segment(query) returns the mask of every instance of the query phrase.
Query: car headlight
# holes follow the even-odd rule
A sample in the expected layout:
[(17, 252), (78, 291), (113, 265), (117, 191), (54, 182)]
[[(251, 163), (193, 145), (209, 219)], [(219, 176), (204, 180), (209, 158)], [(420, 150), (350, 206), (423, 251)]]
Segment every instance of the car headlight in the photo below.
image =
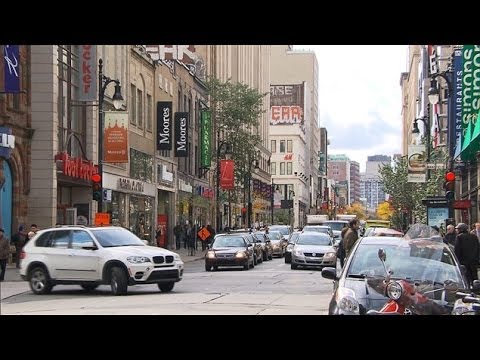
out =
[(246, 256), (245, 252), (237, 252), (236, 255), (237, 258), (242, 258), (246, 257)]
[(302, 252), (303, 251), (297, 250), (294, 251), (295, 256), (304, 256)]
[(174, 257), (175, 261), (181, 261), (181, 257), (177, 254), (174, 254)]
[(208, 251), (207, 254), (207, 258), (215, 258), (216, 256), (214, 251)]
[(347, 313), (354, 314), (359, 314), (359, 304), (355, 296), (354, 291), (348, 288), (339, 287), (337, 293), (336, 299), (338, 308), (343, 311)]
[(279, 247), (279, 245), (278, 244), (274, 244), (273, 247), (274, 249), (278, 249)]
[(293, 245), (288, 245), (286, 249), (288, 249), (286, 250), (291, 252), (293, 248)]
[(131, 263), (137, 264), (142, 263), (151, 262), (149, 258), (148, 257), (140, 256), (129, 256), (131, 257), (127, 257), (127, 261)]
[(325, 253), (324, 258), (326, 259), (335, 257), (336, 254), (333, 252), (327, 252), (329, 253)]
[(397, 282), (395, 281), (390, 281), (386, 288), (386, 292), (388, 297), (394, 300), (398, 300), (401, 297), (403, 290), (402, 286)]

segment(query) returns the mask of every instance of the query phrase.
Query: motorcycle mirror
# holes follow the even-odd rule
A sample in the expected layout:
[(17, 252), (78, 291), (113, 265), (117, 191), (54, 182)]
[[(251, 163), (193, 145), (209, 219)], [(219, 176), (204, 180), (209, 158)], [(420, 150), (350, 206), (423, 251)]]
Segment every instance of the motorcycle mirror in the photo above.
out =
[(480, 280), (474, 280), (473, 282), (472, 291), (477, 294), (480, 293)]
[(454, 280), (448, 279), (444, 281), (444, 286), (445, 290), (449, 291), (456, 292), (459, 288), (458, 284)]
[(378, 256), (381, 261), (385, 262), (386, 260), (386, 253), (384, 249), (382, 248), (381, 247), (378, 251)]

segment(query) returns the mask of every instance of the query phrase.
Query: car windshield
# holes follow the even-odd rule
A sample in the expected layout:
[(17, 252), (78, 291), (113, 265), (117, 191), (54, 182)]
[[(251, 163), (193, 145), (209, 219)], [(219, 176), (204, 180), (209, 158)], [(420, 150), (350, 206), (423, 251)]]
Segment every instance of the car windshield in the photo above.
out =
[(121, 228), (112, 228), (110, 229), (93, 229), (91, 230), (102, 247), (108, 247), (131, 246), (146, 246), (136, 235), (129, 231), (125, 229)]
[(265, 239), (264, 234), (266, 233), (262, 232), (255, 232), (257, 233), (253, 233), (253, 234), (257, 240), (258, 240), (263, 243), (265, 243)]
[(303, 229), (304, 232), (318, 232), (330, 234), (330, 229), (329, 227), (315, 226), (305, 226)]
[(269, 229), (269, 231), (277, 231), (279, 232), (283, 235), (287, 235), (289, 234), (289, 230), (288, 226), (271, 226)]
[(278, 231), (269, 231), (268, 235), (271, 241), (272, 240), (281, 240), (283, 238), (282, 234)]
[(312, 233), (306, 234), (305, 233), (300, 235), (299, 236), (296, 242), (296, 245), (321, 245), (325, 246), (327, 245), (331, 245), (331, 238), (328, 236), (321, 234), (316, 234)]
[(215, 240), (212, 247), (214, 248), (225, 247), (245, 247), (245, 242), (243, 238), (241, 237), (223, 236), (215, 239)]
[(386, 274), (381, 261), (378, 256), (378, 252), (379, 248), (383, 248), (386, 253), (385, 266), (393, 271), (393, 277), (409, 280), (443, 283), (445, 280), (450, 279), (460, 284), (462, 283), (461, 276), (452, 254), (447, 247), (434, 245), (429, 241), (406, 241), (401, 245), (394, 245), (360, 244), (353, 255), (352, 261), (349, 267), (347, 275), (354, 277), (359, 275), (378, 276), (382, 276)]
[(325, 222), (325, 225), (327, 225), (331, 227), (333, 231), (340, 231), (348, 224), (345, 222)]
[(294, 243), (295, 243), (298, 238), (300, 234), (300, 232), (295, 232), (293, 233), (292, 233), (290, 237), (289, 242)]

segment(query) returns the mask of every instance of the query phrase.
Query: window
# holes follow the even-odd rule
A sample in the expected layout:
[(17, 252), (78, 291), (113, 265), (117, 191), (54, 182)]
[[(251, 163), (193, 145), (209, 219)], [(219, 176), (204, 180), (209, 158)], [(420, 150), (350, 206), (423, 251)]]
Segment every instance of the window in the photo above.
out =
[(136, 87), (132, 84), (131, 83), (130, 96), (130, 109), (129, 113), (130, 117), (130, 123), (134, 125), (136, 125)]
[(287, 140), (287, 151), (288, 153), (292, 153), (293, 151), (293, 145), (292, 140)]
[(51, 243), (50, 247), (61, 248), (67, 248), (69, 247), (69, 243), (70, 231), (68, 230), (60, 230), (58, 231), (54, 231), (51, 238)]
[(143, 93), (142, 91), (137, 89), (137, 104), (138, 104), (137, 108), (138, 112), (137, 111), (138, 116), (137, 120), (138, 126), (139, 128), (143, 128)]
[(288, 162), (286, 163), (287, 165), (287, 175), (292, 175), (292, 162)]
[(147, 108), (146, 123), (146, 127), (147, 131), (151, 132), (152, 130), (152, 96), (149, 94), (147, 94)]
[(285, 175), (285, 162), (280, 162), (280, 175)]
[(271, 162), (270, 167), (271, 165), (271, 175), (276, 175), (276, 164), (275, 162)]
[(36, 240), (35, 245), (37, 247), (49, 247), (50, 242), (51, 232), (48, 232), (43, 234)]
[(75, 230), (73, 231), (72, 242), (72, 248), (75, 249), (82, 249), (83, 246), (93, 246), (94, 244), (92, 239), (88, 233), (86, 231), (82, 230)]
[(145, 181), (152, 183), (153, 181), (153, 157), (149, 155), (131, 148), (130, 151), (130, 177), (138, 180)]
[(271, 140), (271, 149), (270, 149), (272, 153), (275, 153), (276, 151), (276, 140)]
[(280, 153), (285, 153), (285, 140), (280, 140)]

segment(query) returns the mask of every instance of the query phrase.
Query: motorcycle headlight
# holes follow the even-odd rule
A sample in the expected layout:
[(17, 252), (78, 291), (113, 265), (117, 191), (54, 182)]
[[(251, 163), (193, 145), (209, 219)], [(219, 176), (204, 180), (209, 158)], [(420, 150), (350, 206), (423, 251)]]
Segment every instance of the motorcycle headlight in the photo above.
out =
[(348, 288), (339, 287), (337, 293), (337, 305), (339, 309), (347, 313), (359, 315), (359, 304), (355, 296), (354, 291)]
[(394, 300), (398, 300), (401, 297), (403, 290), (402, 286), (397, 282), (393, 281), (389, 283), (386, 288), (387, 296), (390, 298)]
[(333, 252), (327, 252), (329, 253), (325, 253), (324, 258), (331, 258), (335, 257), (336, 254)]
[(302, 252), (303, 251), (297, 250), (295, 250), (294, 253), (296, 256), (304, 256)]
[(236, 255), (237, 258), (244, 258), (246, 256), (245, 252), (237, 252)]
[(208, 251), (207, 254), (207, 258), (215, 258), (215, 256), (216, 256), (214, 251)]
[(127, 261), (131, 263), (137, 264), (142, 263), (151, 262), (149, 258), (148, 257), (138, 256), (129, 256), (131, 257), (127, 257)]

